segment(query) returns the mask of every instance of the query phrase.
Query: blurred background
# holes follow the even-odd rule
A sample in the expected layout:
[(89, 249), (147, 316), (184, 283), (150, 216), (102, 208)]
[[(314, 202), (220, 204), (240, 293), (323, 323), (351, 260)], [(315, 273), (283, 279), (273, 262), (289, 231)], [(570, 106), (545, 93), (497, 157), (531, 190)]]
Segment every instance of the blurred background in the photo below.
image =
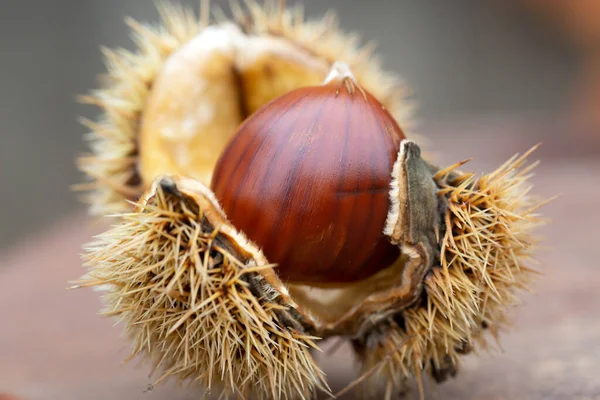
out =
[[(519, 0), (454, 1), (372, 0), (367, 4), (361, 0), (306, 0), (305, 7), (308, 17), (319, 17), (329, 8), (335, 9), (345, 30), (361, 32), (364, 38), (377, 41), (386, 68), (403, 76), (413, 89), (420, 105), (419, 116), (423, 130), (448, 120), (501, 119), (506, 123), (516, 121), (541, 122), (560, 119), (577, 106), (581, 110), (594, 103), (593, 97), (600, 89), (597, 70), (599, 22), (597, 1)], [(68, 212), (82, 208), (68, 187), (83, 180), (74, 167), (73, 157), (86, 149), (82, 137), (86, 130), (76, 122), (77, 116), (95, 117), (97, 109), (76, 104), (76, 96), (96, 87), (98, 75), (104, 72), (99, 46), (132, 48), (123, 19), (127, 16), (153, 23), (159, 19), (153, 2), (145, 0), (3, 0), (0, 15), (0, 47), (1, 53), (0, 100), (0, 185), (3, 194), (0, 199), (0, 249), (14, 244), (25, 235), (59, 219)], [(184, 2), (198, 9), (198, 0)], [(565, 134), (559, 131), (548, 131), (548, 136)], [(226, 6), (226, 2), (215, 0), (215, 4)]]
[[(600, 399), (600, 327), (598, 315), (600, 286), (597, 201), (600, 191), (600, 0), (304, 0), (307, 17), (321, 17), (326, 10), (335, 9), (345, 31), (359, 31), (366, 40), (375, 40), (385, 68), (402, 76), (412, 88), (418, 103), (419, 132), (431, 139), (444, 164), (475, 156), (470, 170), (488, 171), (512, 155), (542, 141), (545, 145), (535, 154), (543, 161), (535, 180), (537, 193), (547, 197), (562, 192), (563, 197), (546, 208), (553, 222), (544, 232), (548, 242), (540, 257), (549, 277), (539, 286), (540, 297), (532, 298), (516, 318), (520, 331), (502, 343), (508, 354), (495, 358), (470, 360), (460, 380), (450, 382), (434, 397), (448, 399)], [(132, 48), (125, 16), (152, 23), (159, 21), (154, 2), (147, 0), (4, 0), (0, 1), (0, 286), (0, 321), (0, 344), (0, 400), (4, 390), (33, 399), (175, 398), (170, 388), (145, 394), (147, 368), (119, 367), (119, 363), (127, 354), (127, 344), (118, 340), (118, 331), (94, 313), (99, 308), (98, 295), (89, 291), (63, 292), (67, 282), (81, 275), (79, 252), (97, 230), (89, 227), (85, 210), (69, 187), (84, 180), (74, 165), (74, 158), (86, 149), (83, 137), (86, 130), (76, 122), (79, 116), (96, 117), (96, 108), (77, 104), (76, 96), (96, 87), (104, 68), (99, 46)], [(323, 361), (334, 378), (352, 374), (351, 362)], [(182, 2), (199, 9), (199, 0)], [(227, 10), (226, 1), (212, 0)]]

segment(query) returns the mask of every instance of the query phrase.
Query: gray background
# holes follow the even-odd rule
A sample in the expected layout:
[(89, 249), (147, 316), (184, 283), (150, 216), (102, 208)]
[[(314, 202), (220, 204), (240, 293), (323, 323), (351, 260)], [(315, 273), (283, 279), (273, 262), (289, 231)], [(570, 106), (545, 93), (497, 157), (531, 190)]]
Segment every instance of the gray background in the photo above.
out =
[[(68, 187), (82, 179), (74, 167), (74, 157), (85, 148), (81, 135), (86, 131), (75, 122), (78, 115), (96, 116), (96, 109), (76, 104), (75, 96), (95, 87), (97, 75), (104, 71), (99, 49), (100, 45), (132, 47), (123, 18), (128, 15), (143, 21), (157, 21), (157, 13), (153, 2), (145, 0), (66, 0), (60, 1), (2, 0), (0, 11), (0, 248), (5, 247), (57, 220), (70, 211), (83, 208)], [(319, 17), (328, 8), (336, 9), (345, 30), (360, 31), (364, 38), (377, 40), (386, 68), (402, 75), (414, 89), (420, 105), (419, 117), (423, 131), (427, 134), (427, 126), (448, 118), (502, 118), (506, 120), (541, 118), (562, 113), (569, 98), (577, 67), (577, 58), (552, 30), (546, 29), (533, 16), (523, 13), (509, 1), (457, 0), (329, 0), (305, 0), (306, 15)], [(197, 8), (199, 1), (184, 2)]]

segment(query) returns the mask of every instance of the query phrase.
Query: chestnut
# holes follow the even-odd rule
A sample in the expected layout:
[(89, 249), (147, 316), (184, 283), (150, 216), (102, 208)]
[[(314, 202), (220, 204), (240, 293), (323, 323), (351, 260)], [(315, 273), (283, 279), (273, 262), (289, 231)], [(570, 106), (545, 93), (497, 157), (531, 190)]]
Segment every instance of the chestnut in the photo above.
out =
[(211, 187), (231, 222), (261, 248), (270, 261), (278, 264), (276, 271), (282, 279), (292, 282), (339, 284), (361, 280), (391, 265), (399, 256), (398, 247), (392, 245), (382, 232), (390, 207), (389, 191), (392, 177), (391, 173), (404, 133), (384, 106), (358, 84), (345, 64), (335, 64), (331, 75), (324, 85), (296, 89), (267, 104), (243, 123), (222, 153), (215, 167)]

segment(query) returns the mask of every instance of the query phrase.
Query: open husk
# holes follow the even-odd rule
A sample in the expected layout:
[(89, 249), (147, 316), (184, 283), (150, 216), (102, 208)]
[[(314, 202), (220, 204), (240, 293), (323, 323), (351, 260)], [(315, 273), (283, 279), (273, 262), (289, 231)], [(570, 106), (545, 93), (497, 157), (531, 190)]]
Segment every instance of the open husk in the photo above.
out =
[[(518, 303), (518, 290), (525, 290), (536, 273), (532, 267), (537, 240), (532, 231), (543, 222), (536, 211), (544, 202), (528, 194), (531, 165), (525, 164), (530, 152), (513, 158), (490, 174), (480, 176), (456, 171), (461, 163), (436, 173), (432, 170), (437, 207), (427, 207), (441, 222), (435, 229), (417, 229), (427, 234), (427, 246), (407, 242), (404, 231), (392, 229), (403, 215), (399, 202), (392, 216), (389, 236), (405, 252), (396, 264), (369, 279), (333, 290), (282, 283), (262, 252), (231, 224), (208, 187), (216, 159), (241, 122), (267, 102), (297, 87), (321, 84), (335, 61), (347, 61), (358, 82), (385, 105), (409, 137), (413, 137), (405, 87), (394, 77), (382, 71), (368, 47), (358, 48), (356, 37), (340, 32), (332, 17), (306, 23), (300, 11), (247, 1), (244, 7), (233, 6), (234, 21), (221, 17), (211, 23), (206, 1), (198, 19), (190, 11), (174, 6), (162, 6), (163, 23), (154, 28), (129, 20), (138, 49), (134, 52), (105, 50), (109, 72), (103, 87), (83, 99), (103, 110), (99, 121), (84, 121), (90, 131), (91, 154), (80, 159), (80, 167), (92, 180), (84, 188), (93, 215), (116, 213), (120, 221), (88, 247), (84, 263), (89, 272), (79, 286), (101, 287), (105, 292), (106, 314), (121, 321), (134, 345), (132, 355), (141, 355), (153, 361), (158, 381), (168, 377), (201, 385), (206, 391), (221, 389), (224, 396), (252, 396), (262, 398), (310, 398), (317, 389), (327, 390), (324, 377), (309, 352), (319, 337), (341, 335), (351, 340), (363, 372), (376, 370), (364, 380), (364, 394), (388, 398), (405, 388), (407, 378), (430, 376), (440, 382), (456, 373), (462, 354), (483, 348), (507, 325), (510, 307)], [(408, 285), (410, 296), (398, 294), (402, 285)], [(425, 269), (419, 262), (421, 254), (429, 255)]]

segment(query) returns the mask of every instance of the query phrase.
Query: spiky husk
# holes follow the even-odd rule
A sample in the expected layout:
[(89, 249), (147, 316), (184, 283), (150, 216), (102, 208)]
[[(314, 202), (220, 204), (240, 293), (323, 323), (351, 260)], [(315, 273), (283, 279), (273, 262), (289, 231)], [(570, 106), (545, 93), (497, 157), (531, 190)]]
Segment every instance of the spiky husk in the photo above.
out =
[(179, 380), (199, 384), (209, 392), (212, 388), (222, 390), (224, 397), (250, 394), (260, 398), (310, 398), (316, 388), (325, 388), (323, 376), (309, 353), (314, 338), (304, 333), (292, 314), (295, 306), (260, 252), (222, 219), (222, 211), (207, 192), (196, 191), (193, 196), (200, 196), (200, 202), (180, 192), (168, 180), (166, 184), (155, 184), (151, 195), (139, 204), (136, 212), (121, 215), (121, 222), (100, 236), (88, 247), (84, 262), (89, 271), (81, 286), (101, 286), (105, 291), (106, 315), (119, 318), (134, 344), (132, 357), (139, 354), (152, 359), (155, 370), (163, 371), (159, 380), (172, 376)]
[(353, 348), (360, 361), (361, 376), (366, 376), (359, 388), (362, 398), (382, 399), (389, 400), (396, 397), (408, 388), (408, 379), (412, 374), (404, 360), (405, 356), (403, 352), (407, 345), (407, 336), (395, 320), (391, 319), (380, 324), (363, 337), (352, 341)]
[[(138, 171), (138, 137), (142, 115), (153, 83), (169, 56), (197, 35), (210, 24), (208, 1), (204, 2), (198, 19), (191, 10), (166, 3), (159, 8), (163, 22), (156, 27), (143, 25), (131, 19), (126, 20), (132, 31), (137, 51), (104, 49), (107, 71), (102, 88), (82, 97), (82, 101), (100, 107), (102, 114), (97, 121), (81, 120), (90, 132), (87, 136), (92, 153), (79, 158), (78, 166), (90, 179), (89, 183), (78, 185), (78, 189), (85, 190), (84, 201), (90, 204), (90, 214), (97, 215), (129, 211), (128, 205), (124, 200), (135, 200), (146, 190), (151, 182), (143, 182)], [(233, 2), (232, 10), (235, 20), (247, 34), (270, 35), (285, 39), (307, 50), (318, 59), (330, 63), (340, 60), (350, 64), (359, 82), (386, 106), (410, 136), (413, 105), (406, 100), (408, 89), (395, 77), (381, 70), (378, 59), (372, 54), (373, 46), (359, 47), (357, 36), (345, 34), (339, 30), (335, 17), (331, 14), (319, 21), (305, 21), (302, 9), (282, 10), (272, 1), (266, 0), (263, 6), (252, 0), (246, 0), (244, 8)], [(217, 12), (217, 23), (226, 22), (226, 18)]]
[(97, 122), (82, 118), (82, 123), (90, 132), (87, 137), (92, 154), (81, 157), (78, 161), (79, 168), (92, 179), (91, 183), (79, 185), (78, 189), (89, 191), (83, 198), (90, 206), (90, 212), (94, 215), (103, 215), (127, 210), (129, 205), (123, 200), (135, 200), (146, 190), (137, 171), (138, 152), (137, 137), (142, 113), (153, 82), (160, 69), (169, 55), (200, 32), (203, 27), (203, 22), (196, 19), (192, 12), (177, 7), (163, 6), (161, 10), (163, 24), (155, 28), (141, 24), (131, 19), (126, 21), (133, 32), (133, 37), (137, 50), (133, 52), (124, 49), (112, 50), (103, 48), (107, 72), (102, 81), (102, 88), (82, 97), (80, 101), (100, 107), (102, 113)]
[[(509, 309), (518, 303), (517, 291), (524, 290), (537, 273), (531, 266), (537, 240), (532, 231), (544, 221), (535, 212), (544, 203), (529, 195), (531, 170), (537, 164), (525, 165), (526, 159), (533, 149), (520, 157), (515, 156), (495, 171), (482, 177), (448, 171), (436, 177), (441, 188), (440, 195), (447, 199), (445, 234), (441, 244), (441, 265), (434, 267), (426, 278), (422, 302), (398, 314), (385, 328), (385, 332), (372, 331), (363, 340), (364, 350), (358, 352), (364, 370), (378, 362), (403, 339), (410, 337), (410, 341), (381, 366), (381, 375), (391, 383), (396, 391), (403, 390), (403, 383), (393, 376), (398, 373), (420, 379), (425, 371), (437, 381), (442, 381), (455, 374), (461, 354), (488, 348), (489, 340), (486, 331), (497, 341), (497, 333), (507, 326)], [(376, 381), (371, 380), (368, 384), (375, 388)]]

